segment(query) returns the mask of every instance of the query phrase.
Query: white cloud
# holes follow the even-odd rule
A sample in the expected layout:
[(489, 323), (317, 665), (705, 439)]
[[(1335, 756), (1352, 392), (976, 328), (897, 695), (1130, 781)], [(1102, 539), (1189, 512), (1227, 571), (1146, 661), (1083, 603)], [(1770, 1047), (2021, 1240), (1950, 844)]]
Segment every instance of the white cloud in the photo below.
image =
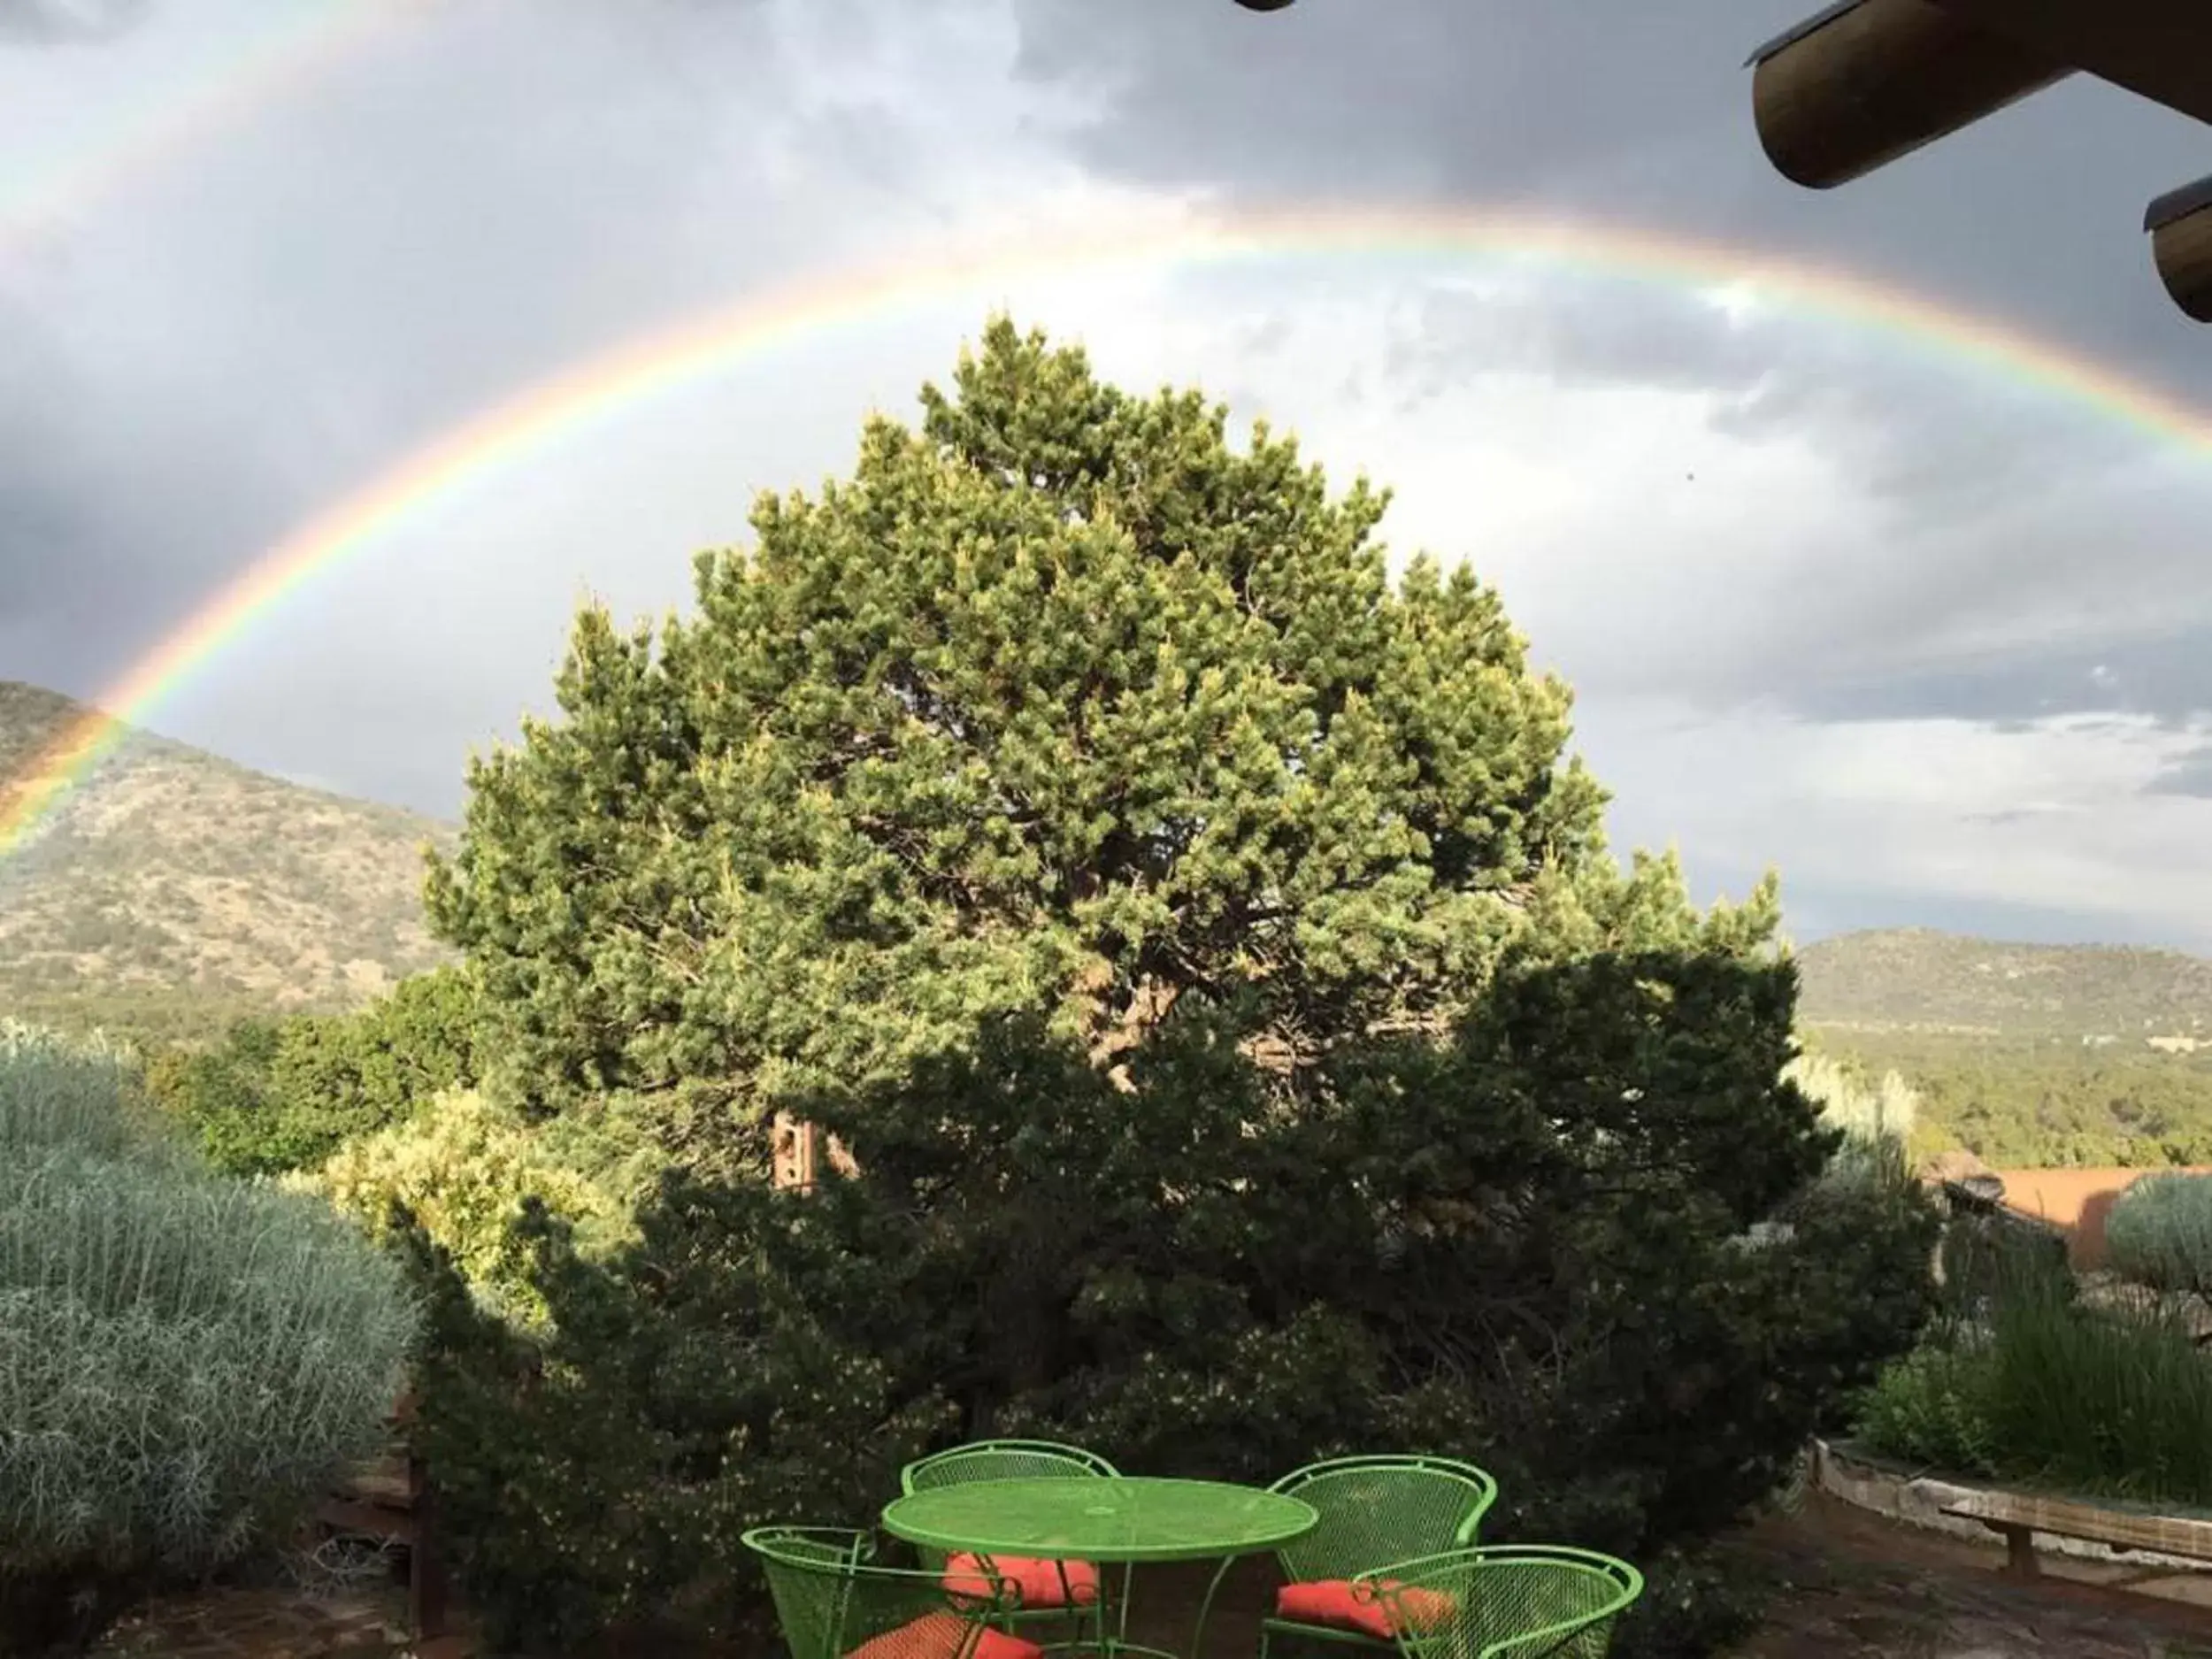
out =
[[(1589, 744), (1631, 841), (1681, 841), (1697, 865), (1864, 890), (2069, 908), (2212, 933), (2185, 892), (2211, 808), (2143, 787), (2201, 735), (2183, 726), (2047, 722), (2021, 732), (1926, 719), (1820, 723), (1751, 710), (1994, 654), (2087, 649), (2062, 695), (2126, 688), (2140, 677), (2139, 630), (2212, 618), (2200, 530), (2212, 507), (2212, 470), (2083, 413), (1735, 288), (1656, 291), (1592, 273), (1346, 249), (1329, 254), (1006, 273), (843, 318), (489, 472), (405, 518), (242, 638), (162, 713), (165, 728), (257, 764), (447, 811), (457, 803), (462, 751), (544, 703), (569, 616), (587, 588), (627, 614), (687, 603), (694, 551), (741, 537), (751, 495), (845, 471), (865, 411), (902, 413), (994, 305), (1088, 344), (1102, 373), (1136, 389), (1190, 381), (1298, 434), (1340, 485), (1362, 467), (1396, 489), (1391, 544), (1467, 560), (1499, 587), (1539, 657), (1578, 684)], [(400, 35), (66, 221), (41, 259), (1, 260), (0, 367), (41, 429), (35, 538), (0, 513), (1, 594), (42, 600), (0, 617), (1, 667), (88, 691), (302, 519), (537, 378), (703, 311), (867, 268), (928, 267), (952, 248), (1019, 240), (1047, 254), (1116, 225), (1202, 219), (1224, 187), (1192, 174), (1172, 189), (1094, 165), (1103, 82), (1023, 80), (1020, 38), (1002, 0), (781, 0), (699, 6), (478, 0), (412, 14)], [(246, 0), (209, 0), (98, 52), (0, 55), (0, 157), (80, 152), (142, 102), (227, 60), (264, 25)], [(0, 162), (0, 212), (36, 180)], [(1257, 37), (1192, 21), (1193, 41)]]
[(1823, 889), (1871, 889), (1935, 902), (1967, 902), (2099, 915), (2126, 936), (2212, 941), (2212, 888), (2201, 877), (2212, 835), (2212, 799), (2142, 793), (2165, 771), (2203, 748), (2212, 726), (2177, 729), (2133, 717), (2062, 717), (2010, 728), (1957, 720), (1895, 720), (1816, 724), (1749, 710), (1721, 718), (1640, 710), (1585, 710), (1591, 749), (1620, 796), (1616, 819), (1630, 838), (1655, 841), (1672, 836), (1713, 866), (1746, 871), (1778, 858), (1786, 880)]

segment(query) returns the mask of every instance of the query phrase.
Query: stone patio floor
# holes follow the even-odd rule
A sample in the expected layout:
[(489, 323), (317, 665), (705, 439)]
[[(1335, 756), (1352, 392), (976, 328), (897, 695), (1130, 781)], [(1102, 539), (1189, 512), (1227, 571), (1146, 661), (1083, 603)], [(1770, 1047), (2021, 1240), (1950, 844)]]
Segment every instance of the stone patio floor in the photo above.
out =
[[(1778, 1591), (1767, 1622), (1735, 1659), (2212, 1659), (2212, 1609), (2054, 1576), (2027, 1586), (1999, 1575), (2003, 1551), (1907, 1529), (1814, 1494), (1795, 1514), (1766, 1519), (1736, 1538), (1731, 1548)], [(412, 1647), (405, 1640), (403, 1594), (380, 1584), (344, 1590), (229, 1589), (157, 1603), (118, 1627), (96, 1651), (99, 1659), (473, 1659), (464, 1639)], [(1139, 1580), (1131, 1636), (1184, 1652), (1204, 1575), (1164, 1568)], [(1207, 1659), (1245, 1659), (1256, 1650), (1256, 1609), (1266, 1589), (1267, 1568), (1254, 1562), (1234, 1574), (1207, 1642)]]

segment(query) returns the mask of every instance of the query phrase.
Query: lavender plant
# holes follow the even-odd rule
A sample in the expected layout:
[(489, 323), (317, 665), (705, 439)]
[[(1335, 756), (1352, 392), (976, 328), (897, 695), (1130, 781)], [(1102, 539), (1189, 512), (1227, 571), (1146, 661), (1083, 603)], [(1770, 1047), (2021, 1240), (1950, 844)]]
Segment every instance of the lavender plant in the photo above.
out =
[(2106, 1223), (2106, 1240), (2111, 1263), (2123, 1276), (2161, 1291), (2212, 1293), (2212, 1177), (2178, 1171), (2161, 1171), (2139, 1178), (2115, 1202)]
[(129, 1594), (169, 1574), (206, 1572), (267, 1540), (344, 1460), (372, 1449), (400, 1381), (415, 1311), (396, 1267), (314, 1198), (220, 1177), (168, 1139), (138, 1109), (134, 1069), (126, 1053), (0, 1027), (0, 1632), (33, 1649), (82, 1639)]

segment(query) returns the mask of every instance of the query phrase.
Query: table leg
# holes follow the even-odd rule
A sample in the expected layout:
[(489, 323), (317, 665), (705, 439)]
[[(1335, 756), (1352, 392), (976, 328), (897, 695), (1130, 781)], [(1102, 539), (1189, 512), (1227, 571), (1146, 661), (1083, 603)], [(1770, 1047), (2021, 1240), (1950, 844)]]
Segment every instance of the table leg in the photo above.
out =
[[(1067, 1645), (1070, 1650), (1087, 1650), (1104, 1659), (1110, 1659), (1126, 1647), (1126, 1629), (1131, 1569), (1123, 1566), (1118, 1594), (1113, 1580), (1113, 1566), (1102, 1563), (1098, 1574), (1096, 1601), (1073, 1613), (1073, 1640)], [(1087, 1645), (1083, 1639), (1085, 1623), (1089, 1624), (1095, 1636)], [(1075, 1607), (1071, 1589), (1069, 1601), (1071, 1608)]]
[(1083, 1637), (1087, 1622), (1095, 1624), (1098, 1635), (1097, 1647), (1104, 1649), (1104, 1624), (1108, 1600), (1104, 1571), (1098, 1571), (1095, 1598), (1087, 1609), (1077, 1601), (1066, 1559), (1056, 1559), (1055, 1563), (1060, 1582), (1063, 1606), (1069, 1609), (1069, 1650), (1076, 1650), (1084, 1647)]
[(1203, 1640), (1213, 1605), (1222, 1584), (1238, 1558), (1233, 1556), (1224, 1558), (1214, 1575), (1202, 1601), (1187, 1659), (1204, 1659)]

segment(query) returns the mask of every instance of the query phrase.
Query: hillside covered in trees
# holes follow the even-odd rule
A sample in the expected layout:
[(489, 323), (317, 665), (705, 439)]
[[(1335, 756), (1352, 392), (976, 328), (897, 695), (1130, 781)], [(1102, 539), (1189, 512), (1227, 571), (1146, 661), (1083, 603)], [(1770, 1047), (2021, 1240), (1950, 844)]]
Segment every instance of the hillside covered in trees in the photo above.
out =
[[(423, 846), (449, 844), (451, 829), (411, 811), (306, 787), (147, 732), (131, 730), (26, 844), (0, 859), (0, 1011), (65, 1030), (106, 1029), (152, 1040), (211, 1038), (239, 1017), (356, 1008), (406, 976), (450, 958), (430, 937), (420, 904)], [(0, 680), (0, 803), (12, 779), (34, 768), (42, 749), (88, 712), (81, 703), (42, 688)]]
[(1820, 1025), (1939, 1032), (2006, 1038), (2044, 1037), (2102, 1046), (2144, 1047), (2150, 1037), (2212, 1038), (2212, 960), (2172, 950), (2095, 945), (2022, 944), (1913, 928), (1853, 933), (1814, 942), (1800, 951), (1803, 1018)]
[(1871, 1078), (1894, 1070), (1917, 1095), (1916, 1143), (1924, 1152), (1961, 1144), (1998, 1167), (2147, 1165), (2212, 1161), (2212, 961), (2173, 951), (2118, 947), (2023, 945), (1911, 929), (1848, 934), (1815, 943), (1801, 950), (1801, 1030), (1809, 1046)]

